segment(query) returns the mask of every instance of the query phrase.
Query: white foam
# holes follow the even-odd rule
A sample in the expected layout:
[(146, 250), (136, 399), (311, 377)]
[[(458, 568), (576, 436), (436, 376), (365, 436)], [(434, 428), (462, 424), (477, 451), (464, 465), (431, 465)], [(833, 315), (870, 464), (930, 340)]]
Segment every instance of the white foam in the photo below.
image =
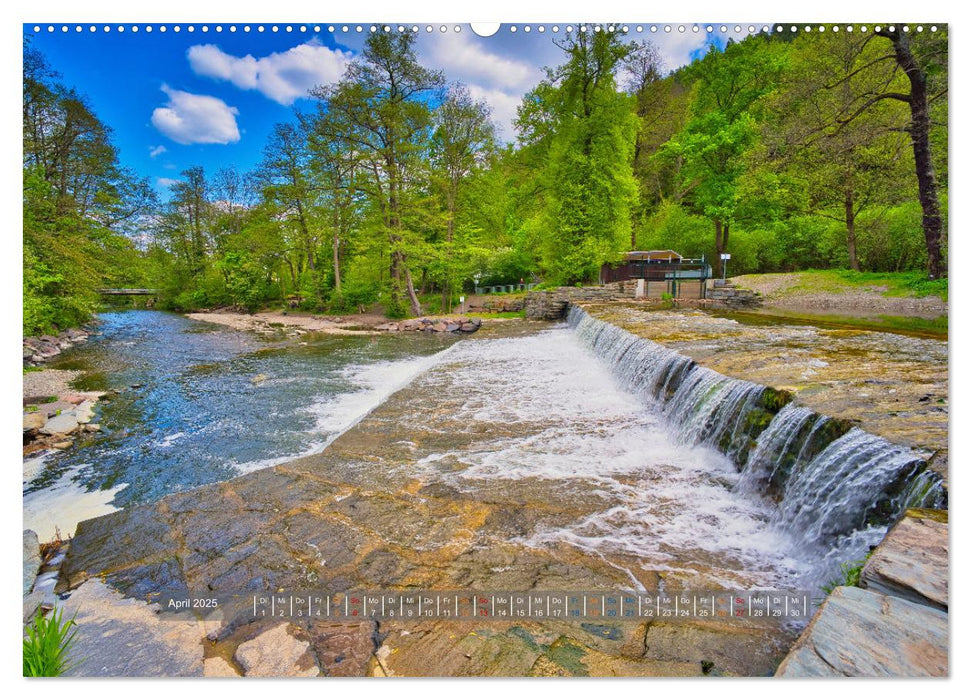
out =
[(55, 483), (44, 489), (25, 494), (23, 498), (23, 528), (35, 531), (42, 542), (53, 540), (58, 530), (62, 537), (73, 536), (79, 522), (113, 512), (119, 509), (109, 504), (114, 498), (128, 484), (119, 484), (110, 489), (89, 491), (73, 479), (82, 470), (90, 465), (82, 464), (73, 468), (60, 477)]
[(186, 435), (184, 432), (178, 432), (165, 436), (157, 443), (157, 447), (166, 448), (178, 442), (182, 438)]
[(517, 425), (510, 436), (475, 440), (470, 448), (429, 455), (416, 464), (430, 478), (441, 478), (464, 490), (475, 491), (487, 480), (512, 482), (525, 479), (553, 480), (551, 493), (558, 497), (583, 499), (594, 508), (587, 516), (561, 527), (539, 526), (519, 541), (538, 548), (564, 541), (593, 553), (631, 555), (652, 569), (698, 573), (728, 585), (756, 580), (763, 585), (784, 585), (805, 568), (790, 555), (794, 551), (792, 538), (770, 524), (771, 507), (758, 499), (731, 492), (740, 475), (728, 458), (711, 448), (681, 444), (661, 419), (631, 393), (620, 388), (606, 364), (588, 352), (568, 330), (556, 329), (528, 337), (469, 343), (452, 354), (447, 372), (431, 372), (423, 381), (449, 395), (466, 397), (452, 418), (473, 433), (481, 431), (484, 424)]
[(46, 460), (58, 451), (52, 450), (46, 450), (35, 453), (23, 461), (23, 486), (26, 488), (28, 484), (37, 478), (44, 471)]
[(408, 385), (423, 373), (442, 362), (456, 346), (454, 345), (435, 354), (398, 360), (349, 365), (340, 372), (341, 379), (354, 388), (340, 394), (320, 397), (305, 410), (313, 416), (315, 424), (313, 430), (316, 436), (305, 448), (296, 453), (235, 465), (238, 472), (244, 474), (281, 464), (320, 452), (345, 432), (359, 422), (396, 392)]

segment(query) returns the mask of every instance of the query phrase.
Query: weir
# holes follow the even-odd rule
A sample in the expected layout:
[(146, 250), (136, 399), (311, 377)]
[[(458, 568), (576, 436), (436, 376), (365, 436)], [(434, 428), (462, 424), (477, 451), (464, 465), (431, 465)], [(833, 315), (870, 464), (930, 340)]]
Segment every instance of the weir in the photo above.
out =
[(945, 508), (947, 496), (942, 480), (916, 452), (854, 427), (852, 422), (821, 415), (796, 403), (791, 393), (719, 374), (676, 352), (592, 316), (578, 306), (571, 306), (566, 318), (579, 340), (609, 366), (620, 383), (662, 414), (683, 443), (710, 445), (730, 457), (741, 474), (734, 490), (753, 494), (774, 504), (773, 523), (832, 564), (860, 558), (909, 507)]

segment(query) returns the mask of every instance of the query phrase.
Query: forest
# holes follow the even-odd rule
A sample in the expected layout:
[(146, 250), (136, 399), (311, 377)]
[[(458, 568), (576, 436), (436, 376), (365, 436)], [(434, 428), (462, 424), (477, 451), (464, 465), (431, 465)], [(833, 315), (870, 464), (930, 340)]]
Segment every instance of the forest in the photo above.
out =
[(863, 272), (921, 271), (916, 283), (941, 287), (947, 278), (947, 31), (779, 32), (757, 34), (710, 51), (689, 65), (670, 72), (651, 41), (631, 42), (617, 29), (589, 26), (554, 39), (563, 55), (519, 105), (512, 142), (499, 138), (489, 108), (461, 84), (447, 83), (441, 67), (420, 64), (413, 34), (374, 32), (338, 82), (319, 86), (293, 110), (292, 119), (276, 126), (254, 171), (185, 169), (165, 200), (157, 195), (148, 180), (123, 167), (110, 130), (75, 87), (64, 85), (40, 52), (25, 44), (23, 95), (23, 328), (26, 335), (79, 325), (97, 311), (104, 286), (159, 289), (158, 307), (181, 311), (218, 307), (255, 309), (279, 303), (331, 314), (375, 308), (393, 318), (448, 312), (476, 286), (528, 281), (550, 286), (596, 283), (601, 264), (619, 261), (627, 250), (672, 249), (688, 257), (706, 256), (721, 275), (719, 253), (731, 253), (731, 274), (838, 268)]

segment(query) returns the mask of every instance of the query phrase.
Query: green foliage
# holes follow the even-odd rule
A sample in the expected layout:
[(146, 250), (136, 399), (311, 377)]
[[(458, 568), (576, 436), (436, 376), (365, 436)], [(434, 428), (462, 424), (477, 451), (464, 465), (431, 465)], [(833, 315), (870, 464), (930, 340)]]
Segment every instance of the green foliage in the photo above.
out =
[(863, 559), (853, 562), (845, 562), (840, 565), (840, 575), (832, 581), (821, 587), (826, 594), (830, 594), (836, 588), (840, 586), (858, 586), (862, 569), (872, 553), (872, 549)]
[(46, 617), (38, 613), (26, 628), (23, 643), (23, 677), (45, 677), (60, 676), (71, 668), (68, 656), (77, 632), (74, 618), (63, 620), (61, 610), (56, 609)]
[(519, 119), (520, 133), (526, 138), (535, 138), (532, 154), (540, 160), (539, 175), (544, 197), (537, 218), (543, 269), (550, 280), (561, 285), (595, 280), (603, 263), (616, 261), (631, 242), (632, 213), (639, 191), (631, 169), (638, 124), (631, 98), (617, 91), (614, 78), (616, 67), (630, 51), (616, 32), (589, 29), (570, 35), (562, 46), (568, 60), (527, 97)]
[(379, 284), (365, 280), (354, 279), (343, 286), (341, 295), (333, 293), (329, 301), (329, 307), (332, 312), (339, 313), (356, 313), (361, 309), (377, 302), (380, 297), (381, 291)]
[[(667, 73), (659, 50), (649, 41), (631, 43), (618, 32), (590, 27), (554, 37), (563, 59), (524, 97), (516, 118), (517, 143), (501, 144), (488, 107), (460, 84), (445, 85), (443, 72), (420, 62), (412, 34), (374, 32), (339, 81), (313, 90), (317, 102), (274, 128), (253, 173), (186, 167), (160, 206), (147, 183), (121, 168), (107, 128), (79, 93), (61, 84), (39, 53), (28, 48), (24, 56), (23, 331), (31, 335), (81, 324), (99, 307), (99, 286), (142, 286), (160, 289), (159, 307), (185, 311), (229, 305), (250, 309), (299, 300), (300, 309), (346, 314), (377, 305), (394, 318), (433, 309), (447, 311), (476, 286), (530, 282), (546, 288), (595, 282), (602, 264), (618, 261), (626, 249), (671, 249), (690, 257), (706, 256), (718, 273), (719, 252), (731, 252), (728, 274), (854, 267), (866, 273), (911, 272), (905, 283), (889, 285), (887, 293), (947, 295), (947, 281), (928, 282), (919, 271), (929, 264), (905, 103), (879, 95), (909, 91), (908, 81), (887, 52), (886, 38), (843, 33), (786, 35), (786, 42), (758, 35), (710, 51), (692, 64)], [(910, 39), (931, 91), (931, 148), (946, 225), (947, 149), (946, 42), (927, 33)]]

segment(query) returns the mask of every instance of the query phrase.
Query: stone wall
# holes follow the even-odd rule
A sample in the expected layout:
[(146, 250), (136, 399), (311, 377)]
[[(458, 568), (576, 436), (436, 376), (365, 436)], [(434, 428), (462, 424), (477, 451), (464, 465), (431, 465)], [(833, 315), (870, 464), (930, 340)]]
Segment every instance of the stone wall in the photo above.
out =
[(526, 317), (535, 320), (558, 320), (564, 317), (570, 304), (580, 302), (602, 302), (634, 299), (635, 293), (635, 280), (610, 283), (595, 287), (561, 287), (550, 290), (532, 291), (527, 294), (525, 303)]
[(707, 290), (706, 298), (710, 303), (711, 308), (745, 309), (758, 307), (762, 304), (761, 296), (756, 292), (751, 290), (738, 288), (732, 285), (716, 285)]
[[(558, 320), (564, 317), (569, 305), (574, 303), (622, 301), (634, 300), (636, 296), (636, 280), (627, 280), (594, 287), (561, 287), (550, 290), (532, 291), (527, 294), (525, 300), (526, 317), (535, 320)], [(707, 290), (705, 299), (672, 299), (667, 302), (674, 308), (731, 309), (746, 309), (758, 307), (762, 304), (761, 296), (756, 292), (728, 284), (716, 286)], [(658, 298), (644, 298), (645, 303), (657, 302)]]

